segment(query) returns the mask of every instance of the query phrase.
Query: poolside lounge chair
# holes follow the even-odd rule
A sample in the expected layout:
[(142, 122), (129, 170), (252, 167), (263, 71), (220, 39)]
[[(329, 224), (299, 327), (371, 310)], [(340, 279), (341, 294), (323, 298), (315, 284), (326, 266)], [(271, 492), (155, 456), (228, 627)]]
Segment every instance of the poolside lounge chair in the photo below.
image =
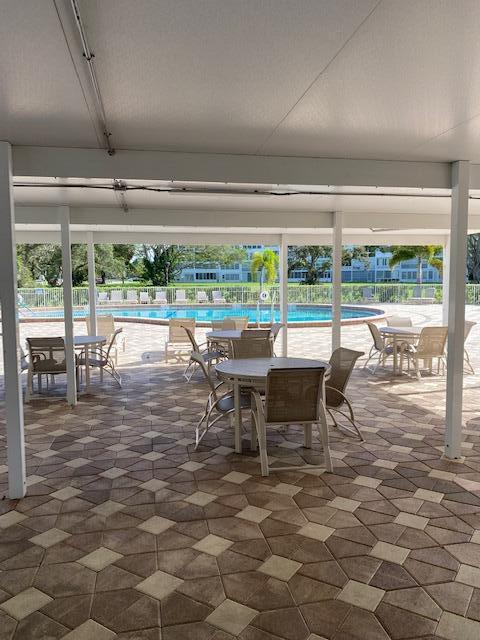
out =
[(362, 290), (362, 303), (364, 303), (373, 302), (374, 300), (373, 288), (371, 287), (364, 287)]
[(187, 303), (187, 299), (186, 297), (185, 290), (176, 290), (175, 299), (175, 303), (178, 304), (183, 304)]
[(448, 327), (441, 327), (424, 327), (421, 332), (417, 344), (415, 345), (405, 342), (400, 345), (400, 371), (402, 371), (403, 362), (403, 358), (406, 357), (408, 362), (408, 371), (410, 368), (410, 363), (413, 362), (414, 367), (417, 379), (421, 380), (420, 367), (420, 361), (423, 361), (424, 366), (432, 373), (432, 365), (433, 359), (437, 359), (437, 373), (440, 374), (440, 370), (444, 371), (446, 367), (445, 349), (448, 333)]
[(98, 304), (107, 303), (109, 300), (108, 296), (108, 292), (104, 292), (100, 291), (98, 293), (98, 298), (97, 300)]
[(138, 298), (137, 291), (132, 289), (128, 289), (130, 290), (127, 290), (126, 301), (128, 303), (133, 303), (137, 304), (138, 302)]
[(150, 297), (147, 291), (141, 291), (139, 294), (139, 299), (140, 303), (145, 304), (150, 304)]
[(156, 289), (154, 302), (157, 303), (164, 305), (168, 304), (168, 301), (166, 295), (166, 291), (162, 290), (157, 290)]
[(224, 304), (226, 303), (226, 299), (222, 296), (220, 291), (216, 290), (212, 291), (212, 300), (214, 304)]
[(425, 291), (425, 295), (423, 295), (423, 287), (419, 286), (415, 286), (413, 292), (413, 297), (408, 301), (414, 304), (433, 304), (435, 301), (435, 287), (427, 287)]
[[(470, 361), (469, 355), (466, 348), (464, 350), (464, 358), (466, 367), (468, 372), (472, 374), (476, 374)], [(466, 341), (472, 329), (476, 322), (470, 321), (466, 321), (465, 326), (464, 341)]]
[[(341, 347), (333, 352), (330, 359), (331, 370), (330, 375), (325, 388), (326, 396), (326, 408), (334, 423), (335, 427), (341, 430), (345, 430), (350, 434), (357, 435), (361, 441), (365, 440), (355, 422), (355, 418), (352, 406), (345, 394), (346, 389), (356, 362), (365, 353)], [(339, 425), (335, 417), (334, 413), (338, 413), (349, 421), (352, 427), (344, 425)], [(341, 410), (344, 404), (348, 410), (348, 414)]]
[(196, 299), (197, 303), (208, 303), (208, 297), (205, 291), (201, 290), (202, 291), (197, 291), (196, 295)]
[(185, 327), (189, 329), (194, 336), (196, 323), (195, 319), (187, 318), (171, 318), (169, 321), (169, 334), (165, 344), (165, 360), (168, 364), (170, 354), (185, 354), (191, 352), (191, 344), (188, 336), (185, 330)]
[[(39, 393), (41, 390), (41, 379), (43, 375), (47, 375), (47, 383), (49, 375), (51, 377), (61, 374), (66, 374), (66, 355), (64, 339), (61, 337), (38, 337), (38, 338), (26, 338), (29, 352), (29, 358), (25, 401), (28, 403), (33, 393), (33, 378), (37, 375), (38, 387)], [(78, 375), (79, 373), (77, 356), (75, 354), (75, 370), (78, 389)]]
[(122, 303), (124, 302), (123, 295), (123, 291), (121, 290), (112, 290), (110, 293), (110, 302), (115, 303)]
[(332, 468), (329, 446), (327, 421), (325, 407), (323, 400), (325, 368), (301, 368), (297, 369), (273, 369), (268, 372), (264, 402), (258, 390), (252, 390), (252, 450), (256, 445), (257, 440), (259, 445), (262, 476), (268, 476), (270, 471), (281, 471), (319, 467), (314, 465), (270, 467), (268, 461), (266, 432), (268, 427), (283, 427), (293, 424), (298, 424), (304, 427), (305, 448), (311, 448), (312, 440), (312, 425), (316, 424), (323, 449), (326, 469), (331, 472)]

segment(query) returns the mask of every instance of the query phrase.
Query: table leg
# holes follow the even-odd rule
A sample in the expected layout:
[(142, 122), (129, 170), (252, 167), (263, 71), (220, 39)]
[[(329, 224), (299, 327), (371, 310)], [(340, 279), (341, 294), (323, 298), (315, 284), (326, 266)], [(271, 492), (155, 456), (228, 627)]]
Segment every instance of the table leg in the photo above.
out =
[(89, 360), (90, 352), (89, 345), (85, 345), (85, 372), (86, 390), (90, 390), (90, 369)]
[(398, 356), (397, 349), (397, 338), (396, 334), (394, 334), (393, 339), (393, 376), (397, 375), (397, 367), (398, 363), (397, 360)]
[(238, 380), (234, 380), (233, 386), (234, 396), (234, 421), (235, 443), (235, 449), (236, 453), (242, 453), (242, 425), (241, 420), (242, 418), (241, 413), (240, 390), (240, 385)]

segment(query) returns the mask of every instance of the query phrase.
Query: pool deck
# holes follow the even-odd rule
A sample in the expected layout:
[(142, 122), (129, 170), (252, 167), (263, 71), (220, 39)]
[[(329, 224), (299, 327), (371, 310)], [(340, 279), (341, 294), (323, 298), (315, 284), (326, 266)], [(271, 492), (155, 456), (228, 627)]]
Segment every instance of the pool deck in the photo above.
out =
[[(330, 430), (334, 473), (281, 472), (262, 479), (257, 456), (245, 440), (242, 456), (233, 452), (233, 434), (227, 422), (219, 422), (195, 453), (191, 437), (209, 391), (199, 377), (186, 384), (180, 365), (165, 365), (163, 354), (166, 326), (124, 324), (128, 347), (118, 358), (124, 386), (120, 390), (106, 377), (72, 410), (61, 397), (62, 383), (25, 406), (28, 495), (20, 501), (0, 501), (0, 640), (77, 639), (161, 640), (391, 640), (479, 638), (480, 632), (480, 419), (479, 375), (465, 376), (463, 460), (452, 462), (442, 458), (446, 378), (427, 375), (420, 381), (405, 376), (393, 378), (390, 369), (380, 369), (376, 377), (359, 367), (353, 373), (349, 392), (365, 443)], [(289, 329), (289, 355), (329, 358), (330, 350), (329, 328)], [(316, 443), (310, 453), (301, 446), (302, 432), (292, 427), (288, 433), (268, 436), (269, 454), (290, 463), (319, 454)], [(389, 312), (410, 315), (416, 325), (440, 323), (441, 307), (385, 305)], [(477, 322), (467, 344), (474, 367), (480, 372), (480, 307), (467, 307), (467, 318)], [(344, 346), (367, 351), (371, 342), (366, 326), (356, 325), (342, 330)], [(58, 323), (21, 324), (21, 337), (62, 334)], [(6, 491), (5, 423), (0, 404), (0, 491)], [(84, 334), (83, 322), (74, 326)]]

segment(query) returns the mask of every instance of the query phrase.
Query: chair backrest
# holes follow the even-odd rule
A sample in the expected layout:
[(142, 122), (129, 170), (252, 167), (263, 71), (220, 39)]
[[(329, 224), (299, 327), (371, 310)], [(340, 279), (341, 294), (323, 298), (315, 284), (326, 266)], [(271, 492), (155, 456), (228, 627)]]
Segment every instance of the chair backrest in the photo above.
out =
[(216, 389), (211, 377), (210, 376), (202, 354), (194, 350), (191, 355), (191, 360), (197, 363), (205, 378), (208, 384), (213, 395), (215, 400), (217, 399)]
[(224, 329), (223, 324), (224, 321), (222, 320), (212, 320), (211, 323), (212, 330), (217, 331), (222, 330)]
[(106, 355), (107, 361), (109, 357), (111, 349), (115, 346), (115, 343), (118, 336), (122, 331), (121, 327), (120, 329), (115, 330), (112, 335), (110, 341), (110, 342), (107, 348)]
[(66, 372), (66, 366), (65, 345), (63, 337), (38, 337), (26, 339), (29, 351), (30, 366), (34, 372), (55, 373), (62, 373)]
[(269, 358), (273, 356), (273, 340), (269, 337), (267, 338), (242, 338), (231, 340), (230, 343), (229, 356), (234, 359), (261, 358)]
[(448, 334), (448, 327), (441, 327), (424, 327), (420, 334), (416, 349), (416, 353), (418, 357), (438, 357), (443, 355), (445, 350), (445, 346)]
[(223, 300), (223, 296), (222, 296), (220, 291), (216, 290), (215, 290), (213, 291), (212, 292), (212, 299), (215, 300)]
[(196, 295), (197, 301), (201, 302), (208, 301), (208, 297), (205, 291), (201, 290), (199, 291), (197, 291)]
[(194, 333), (196, 324), (195, 319), (185, 318), (173, 318), (169, 320), (169, 342), (174, 343), (182, 344), (189, 343), (189, 339), (187, 334), (185, 331), (185, 327), (189, 328), (193, 334)]
[(176, 301), (185, 301), (186, 299), (185, 290), (176, 290)]
[(422, 287), (417, 285), (413, 287), (413, 297), (416, 298), (420, 298), (421, 296), (422, 291)]
[(149, 302), (150, 300), (150, 298), (148, 292), (144, 291), (141, 291), (139, 295), (140, 295), (140, 301), (143, 302)]
[(325, 368), (300, 368), (298, 369), (273, 369), (269, 371), (267, 377), (265, 401), (265, 422), (270, 423), (305, 423), (318, 421), (320, 405), (323, 399), (323, 391)]
[(137, 291), (135, 290), (127, 290), (126, 299), (129, 301), (138, 301)]
[(465, 328), (464, 339), (465, 341), (468, 337), (473, 327), (476, 323), (477, 322), (471, 321), (465, 321)]
[(363, 298), (367, 299), (371, 299), (373, 296), (373, 291), (372, 287), (364, 287), (362, 290), (362, 294)]
[(435, 288), (433, 287), (427, 287), (425, 297), (428, 298), (435, 298)]
[[(96, 334), (100, 336), (106, 336), (108, 339), (115, 331), (115, 325), (114, 318), (112, 314), (107, 314), (105, 315), (98, 315), (96, 321)], [(91, 331), (90, 317), (86, 316), (85, 320), (88, 334), (92, 336)]]
[(200, 350), (197, 342), (195, 338), (194, 334), (188, 326), (183, 325), (183, 328), (192, 346), (192, 348), (193, 352), (200, 353)]
[(242, 330), (247, 328), (248, 326), (249, 319), (245, 316), (226, 316), (223, 320), (230, 323), (233, 322), (233, 329), (238, 330)]
[(274, 341), (275, 341), (280, 331), (284, 326), (284, 324), (280, 322), (276, 323), (273, 323), (271, 326), (271, 331)]
[(384, 341), (380, 333), (378, 328), (375, 324), (371, 322), (367, 322), (368, 330), (369, 328), (374, 344), (375, 348), (378, 350), (382, 350), (384, 347)]
[(364, 353), (346, 348), (340, 347), (333, 352), (330, 359), (331, 370), (330, 375), (326, 383), (326, 400), (327, 406), (333, 407), (337, 407), (344, 403), (344, 399), (343, 395), (347, 386), (352, 372), (356, 362)]
[(241, 331), (241, 338), (251, 339), (254, 338), (260, 338), (267, 339), (271, 337), (271, 330), (268, 328), (255, 328), (253, 329), (245, 329)]
[(123, 299), (123, 292), (120, 290), (112, 290), (110, 294), (110, 300), (111, 302), (115, 302), (122, 301)]
[(166, 292), (163, 290), (156, 290), (155, 297), (155, 301), (166, 302), (167, 302)]
[(100, 291), (99, 293), (98, 291), (98, 300), (99, 302), (103, 302), (108, 301), (108, 292), (104, 292)]
[(20, 348), (20, 360), (21, 370), (22, 372), (27, 369), (28, 369), (29, 365), (26, 354), (21, 345)]
[(225, 330), (232, 331), (237, 330), (237, 328), (235, 322), (232, 318), (224, 318), (222, 321), (221, 326), (221, 330)]
[(412, 322), (411, 318), (405, 316), (393, 315), (388, 317), (387, 317), (386, 321), (388, 326), (399, 327), (412, 327)]

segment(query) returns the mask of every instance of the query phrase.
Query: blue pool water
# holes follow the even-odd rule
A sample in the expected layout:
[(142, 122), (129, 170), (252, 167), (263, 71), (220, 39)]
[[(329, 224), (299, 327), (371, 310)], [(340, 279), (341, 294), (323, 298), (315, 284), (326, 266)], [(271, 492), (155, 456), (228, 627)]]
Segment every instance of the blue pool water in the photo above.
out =
[[(257, 306), (242, 306), (238, 305), (194, 307), (190, 306), (168, 306), (144, 307), (139, 305), (135, 307), (98, 308), (97, 314), (111, 314), (118, 318), (160, 319), (165, 320), (178, 317), (187, 318), (195, 318), (198, 323), (208, 323), (214, 320), (221, 320), (227, 316), (247, 316), (251, 322), (257, 322)], [(288, 322), (327, 322), (332, 320), (332, 310), (330, 305), (299, 305), (291, 304), (288, 308)], [(342, 306), (342, 320), (377, 316), (383, 312), (377, 309), (361, 307), (354, 307)], [(267, 323), (274, 321), (280, 321), (280, 311), (278, 307), (274, 310), (272, 319), (272, 311), (270, 307), (262, 307), (260, 311), (259, 321)], [(33, 316), (58, 318), (63, 316), (63, 310), (35, 311)], [(84, 309), (74, 311), (75, 317), (84, 317), (88, 311)]]

